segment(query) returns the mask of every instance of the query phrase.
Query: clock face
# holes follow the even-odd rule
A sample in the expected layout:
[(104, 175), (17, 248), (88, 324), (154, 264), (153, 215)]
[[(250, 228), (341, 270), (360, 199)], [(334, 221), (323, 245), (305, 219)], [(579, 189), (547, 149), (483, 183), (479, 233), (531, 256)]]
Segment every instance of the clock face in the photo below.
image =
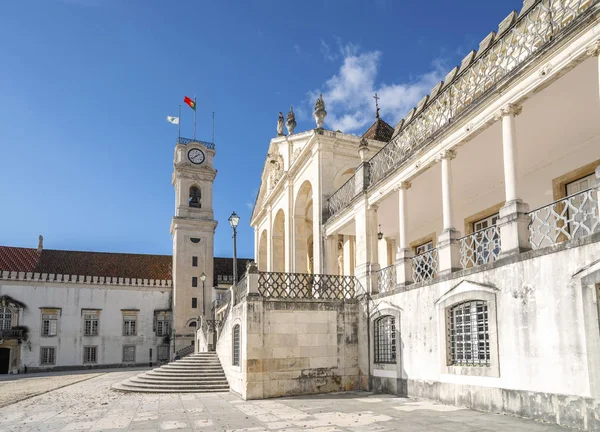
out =
[(188, 153), (188, 158), (192, 163), (197, 164), (201, 164), (205, 161), (205, 156), (203, 152), (199, 149), (191, 149)]

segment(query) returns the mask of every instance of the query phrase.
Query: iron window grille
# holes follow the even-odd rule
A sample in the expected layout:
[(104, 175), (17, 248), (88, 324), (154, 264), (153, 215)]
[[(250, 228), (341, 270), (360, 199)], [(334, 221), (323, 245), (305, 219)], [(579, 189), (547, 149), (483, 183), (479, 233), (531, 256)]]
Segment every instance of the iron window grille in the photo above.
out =
[(98, 336), (99, 316), (95, 314), (84, 314), (84, 336)]
[(56, 356), (56, 351), (55, 347), (42, 347), (41, 350), (41, 359), (40, 361), (41, 365), (53, 365), (55, 364)]
[(129, 336), (136, 335), (136, 321), (137, 317), (135, 316), (131, 316), (125, 315), (123, 318), (123, 335), (125, 336)]
[(383, 363), (396, 364), (396, 336), (395, 319), (393, 316), (387, 315), (376, 320), (374, 324), (374, 341), (375, 363)]
[(158, 361), (168, 361), (169, 359), (169, 346), (167, 345), (162, 345), (157, 347), (157, 357)]
[(97, 346), (87, 346), (85, 347), (84, 348), (84, 363), (97, 363)]
[(57, 336), (57, 326), (58, 316), (54, 314), (42, 314), (42, 336)]
[(234, 326), (233, 331), (233, 346), (232, 365), (239, 366), (240, 362), (240, 326), (239, 324)]
[(135, 363), (135, 348), (137, 348), (133, 345), (125, 345), (127, 346), (123, 346), (123, 363)]
[(489, 316), (487, 302), (480, 300), (473, 300), (464, 302), (456, 305), (451, 308), (449, 313), (450, 325), (450, 364), (460, 366), (490, 366)]

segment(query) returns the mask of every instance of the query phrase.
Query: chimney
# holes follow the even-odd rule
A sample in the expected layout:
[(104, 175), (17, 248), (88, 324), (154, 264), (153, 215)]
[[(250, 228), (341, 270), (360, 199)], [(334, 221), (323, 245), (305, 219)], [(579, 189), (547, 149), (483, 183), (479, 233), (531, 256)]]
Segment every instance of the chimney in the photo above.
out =
[(38, 245), (37, 252), (40, 253), (42, 252), (43, 248), (43, 236), (41, 235), (39, 235), (38, 241)]

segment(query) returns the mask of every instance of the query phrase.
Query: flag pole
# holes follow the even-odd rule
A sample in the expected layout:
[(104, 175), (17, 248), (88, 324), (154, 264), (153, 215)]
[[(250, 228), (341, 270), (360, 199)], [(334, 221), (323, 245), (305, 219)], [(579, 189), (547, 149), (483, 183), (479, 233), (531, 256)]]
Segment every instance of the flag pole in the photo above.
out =
[(179, 105), (179, 111), (178, 128), (178, 142), (181, 137), (180, 133), (181, 117), (181, 105)]
[(194, 142), (196, 139), (196, 115), (197, 107), (196, 100), (196, 96), (194, 96)]

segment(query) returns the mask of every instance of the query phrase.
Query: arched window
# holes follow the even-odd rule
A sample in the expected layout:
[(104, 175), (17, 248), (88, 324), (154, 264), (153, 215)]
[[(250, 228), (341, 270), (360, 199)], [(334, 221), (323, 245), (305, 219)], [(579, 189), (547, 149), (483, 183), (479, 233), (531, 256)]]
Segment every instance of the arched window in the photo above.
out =
[(200, 189), (196, 186), (192, 186), (190, 189), (189, 194), (189, 207), (200, 208), (201, 208), (201, 193)]
[(12, 327), (12, 312), (9, 308), (5, 307), (0, 307), (0, 330), (10, 330)]
[(197, 325), (196, 321), (193, 321), (189, 323), (189, 327), (196, 327)]
[(232, 365), (239, 366), (240, 364), (240, 326), (239, 324), (234, 326), (233, 331), (232, 337), (233, 341), (232, 358)]
[(488, 309), (487, 302), (482, 300), (473, 300), (460, 303), (452, 307), (449, 312), (450, 330), (448, 335), (450, 348), (450, 360), (452, 365), (467, 366), (481, 365), (486, 366), (490, 366), (490, 351), (489, 330)]
[(374, 324), (374, 343), (375, 363), (396, 363), (396, 340), (395, 317), (387, 315), (376, 320)]

